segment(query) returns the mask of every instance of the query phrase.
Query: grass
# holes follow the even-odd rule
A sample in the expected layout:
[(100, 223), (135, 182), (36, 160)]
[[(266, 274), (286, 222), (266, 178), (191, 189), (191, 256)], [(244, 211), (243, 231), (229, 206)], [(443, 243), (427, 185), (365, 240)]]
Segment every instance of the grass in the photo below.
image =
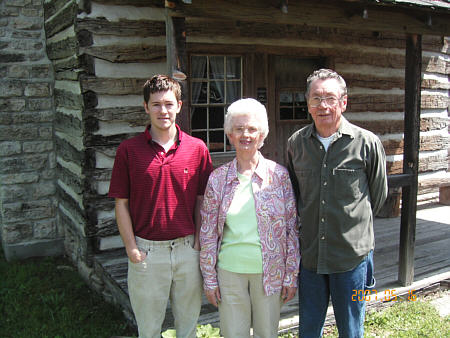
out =
[[(10, 338), (21, 337), (31, 338), (36, 337), (72, 337), (107, 338), (115, 336), (137, 336), (136, 332), (128, 326), (125, 317), (119, 309), (103, 300), (98, 294), (89, 289), (70, 262), (63, 257), (30, 259), (18, 262), (6, 262), (0, 247), (0, 337)], [(365, 337), (450, 337), (450, 316), (441, 318), (435, 308), (430, 304), (428, 299), (419, 296), (417, 301), (397, 301), (383, 311), (371, 311), (367, 314), (365, 324)], [(336, 327), (327, 327), (324, 337), (338, 337)], [(285, 338), (297, 337), (297, 331), (279, 336)]]
[[(450, 315), (442, 319), (437, 310), (430, 302), (431, 299), (442, 295), (445, 291), (439, 291), (435, 294), (427, 297), (418, 296), (417, 301), (410, 301), (402, 299), (390, 303), (391, 305), (379, 311), (372, 309), (367, 313), (365, 321), (365, 330), (364, 337), (391, 338), (417, 338), (421, 337), (438, 338), (450, 338)], [(335, 326), (330, 326), (325, 328), (324, 333), (324, 337), (334, 338), (339, 336)], [(290, 333), (280, 336), (283, 338), (293, 338), (298, 337), (296, 333)], [(447, 295), (450, 292), (446, 291)]]
[(10, 338), (21, 337), (73, 337), (79, 338), (83, 337), (96, 338), (116, 336), (130, 336), (136, 333), (128, 325), (124, 316), (121, 311), (111, 304), (104, 302), (100, 296), (88, 288), (75, 269), (67, 260), (61, 257), (55, 258), (39, 258), (16, 262), (6, 262), (1, 248), (0, 267), (0, 337)]

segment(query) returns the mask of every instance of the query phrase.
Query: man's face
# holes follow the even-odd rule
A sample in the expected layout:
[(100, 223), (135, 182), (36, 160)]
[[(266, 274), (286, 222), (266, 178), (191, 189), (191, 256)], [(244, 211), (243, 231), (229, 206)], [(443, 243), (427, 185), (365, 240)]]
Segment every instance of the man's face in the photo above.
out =
[(149, 103), (144, 102), (144, 107), (147, 114), (149, 115), (152, 128), (162, 131), (170, 129), (175, 123), (176, 116), (181, 110), (182, 101), (177, 101), (176, 97), (173, 91), (163, 91), (150, 94)]
[[(316, 128), (320, 135), (325, 137), (329, 136), (335, 132), (336, 132), (339, 127), (342, 113), (345, 112), (347, 104), (347, 96), (342, 96), (340, 86), (336, 79), (318, 79), (311, 83), (308, 101), (308, 109), (315, 123)], [(317, 106), (314, 106), (315, 100)], [(329, 135), (321, 135), (325, 133)]]

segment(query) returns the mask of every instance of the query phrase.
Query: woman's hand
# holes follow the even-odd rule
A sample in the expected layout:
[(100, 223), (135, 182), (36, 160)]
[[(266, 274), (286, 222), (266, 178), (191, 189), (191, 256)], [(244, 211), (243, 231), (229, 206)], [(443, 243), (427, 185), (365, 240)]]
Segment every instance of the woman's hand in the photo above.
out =
[(133, 249), (128, 253), (127, 253), (129, 258), (132, 263), (139, 263), (146, 259), (147, 254), (143, 252), (136, 248), (137, 249)]
[(281, 296), (284, 304), (285, 303), (286, 303), (292, 299), (295, 295), (297, 288), (295, 287), (291, 287), (283, 286), (282, 289)]
[(205, 290), (205, 294), (209, 302), (216, 307), (218, 307), (218, 303), (221, 301), (221, 297), (219, 287), (217, 287), (213, 290)]

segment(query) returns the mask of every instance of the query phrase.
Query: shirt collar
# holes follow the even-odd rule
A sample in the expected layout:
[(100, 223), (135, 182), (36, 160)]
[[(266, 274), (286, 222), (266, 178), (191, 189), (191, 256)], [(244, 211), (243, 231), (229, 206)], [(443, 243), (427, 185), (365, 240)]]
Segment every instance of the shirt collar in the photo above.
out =
[[(259, 155), (259, 159), (258, 164), (254, 172), (261, 181), (264, 181), (267, 176), (267, 166), (266, 161), (262, 154), (260, 152)], [(237, 160), (235, 157), (232, 162), (230, 164), (228, 175), (229, 180), (230, 182), (237, 178)]]
[[(144, 132), (144, 134), (148, 143), (152, 143), (153, 141), (150, 132), (151, 125), (149, 124), (146, 128)], [(181, 142), (183, 136), (180, 128), (176, 123), (177, 132), (177, 136), (176, 145), (179, 146)]]
[[(337, 137), (340, 137), (345, 134), (353, 138), (355, 137), (353, 128), (352, 128), (350, 123), (348, 121), (344, 116), (341, 116), (341, 122), (339, 127), (336, 133), (337, 133)], [(307, 130), (306, 129), (305, 137), (317, 136), (317, 132), (314, 123), (313, 122)]]

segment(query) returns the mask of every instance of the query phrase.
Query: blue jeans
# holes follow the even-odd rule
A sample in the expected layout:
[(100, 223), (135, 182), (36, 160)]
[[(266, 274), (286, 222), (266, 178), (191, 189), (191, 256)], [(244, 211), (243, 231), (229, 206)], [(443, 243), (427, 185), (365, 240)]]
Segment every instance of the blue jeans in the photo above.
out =
[(371, 251), (358, 266), (356, 266), (353, 270), (341, 273), (325, 274), (320, 274), (306, 269), (301, 266), (299, 280), (299, 337), (309, 338), (321, 337), (323, 332), (323, 328), (330, 296), (332, 301), (336, 323), (339, 332), (339, 336), (344, 338), (363, 337), (365, 312), (364, 290), (370, 289), (375, 286), (375, 279), (373, 276), (373, 251)]

